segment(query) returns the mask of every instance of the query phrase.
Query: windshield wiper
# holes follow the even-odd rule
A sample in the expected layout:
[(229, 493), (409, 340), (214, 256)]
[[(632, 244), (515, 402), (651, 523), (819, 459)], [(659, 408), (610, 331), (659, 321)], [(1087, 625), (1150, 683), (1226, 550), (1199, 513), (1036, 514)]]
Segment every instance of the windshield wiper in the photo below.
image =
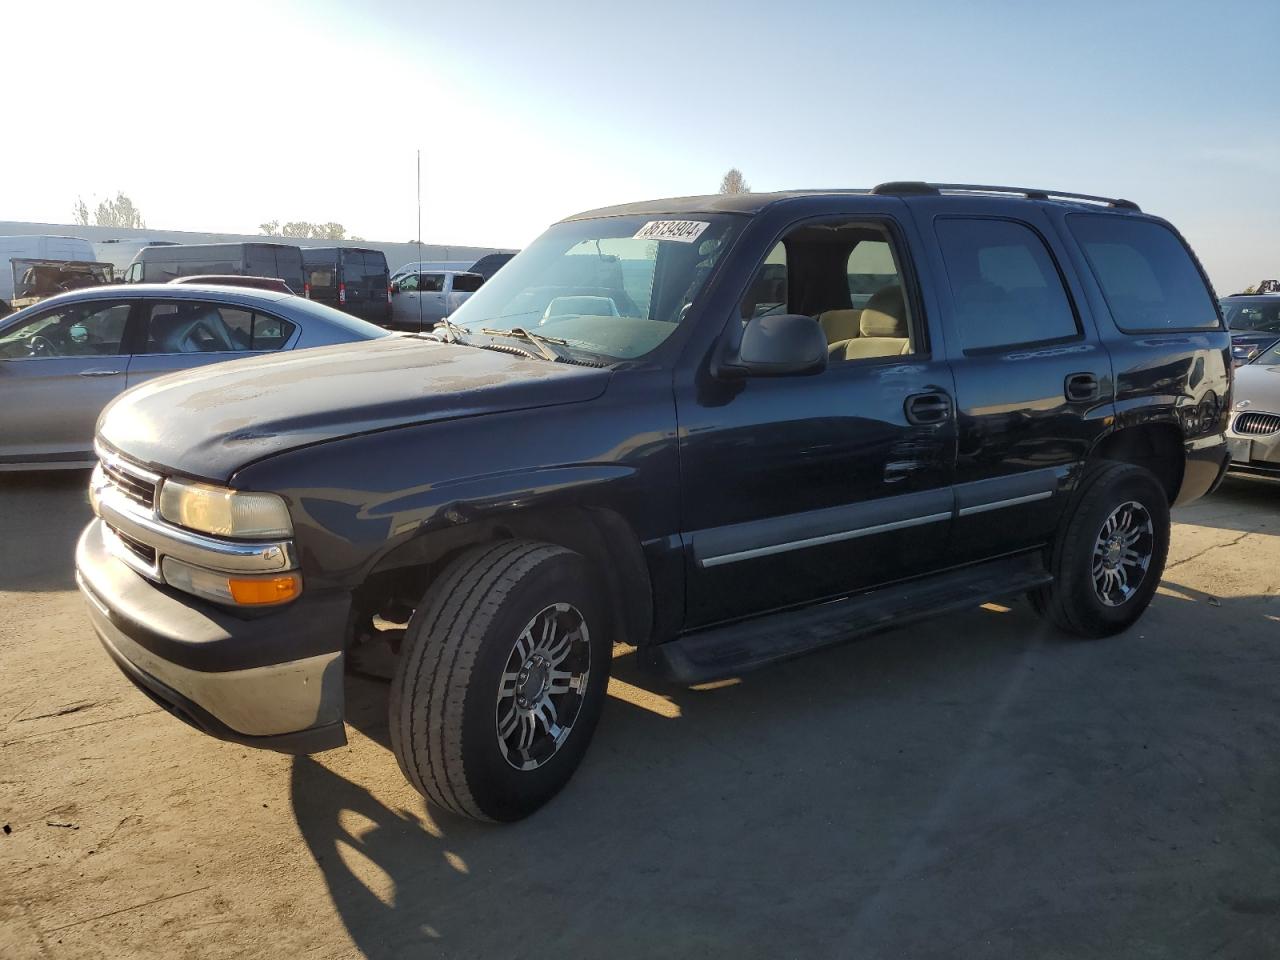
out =
[(462, 328), (445, 316), (438, 321), (438, 326), (443, 326), (445, 333), (444, 340), (448, 343), (465, 343), (462, 333)]
[(517, 326), (506, 330), (483, 328), (478, 332), (493, 336), (505, 336), (527, 340), (536, 347), (545, 359), (552, 361), (574, 362), (573, 358), (565, 351), (553, 349), (549, 344), (568, 345), (568, 341), (531, 332), (522, 327)]

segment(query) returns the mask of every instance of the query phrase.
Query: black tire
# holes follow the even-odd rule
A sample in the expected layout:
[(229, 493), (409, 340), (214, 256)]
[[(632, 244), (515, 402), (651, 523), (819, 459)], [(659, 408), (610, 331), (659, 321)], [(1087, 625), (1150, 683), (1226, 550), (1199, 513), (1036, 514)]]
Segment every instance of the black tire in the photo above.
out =
[[(1035, 611), (1063, 630), (1086, 638), (1099, 638), (1117, 634), (1132, 625), (1147, 608), (1160, 582), (1167, 557), (1170, 530), (1169, 509), (1165, 492), (1157, 478), (1145, 469), (1126, 463), (1104, 462), (1088, 470), (1048, 554), (1053, 583), (1029, 593)], [(1138, 504), (1150, 520), (1151, 531), (1147, 566), (1131, 595), (1117, 603), (1115, 594), (1111, 595), (1112, 605), (1105, 602), (1094, 576), (1095, 552), (1104, 524), (1113, 513), (1129, 502)]]
[[(432, 584), (410, 622), (391, 689), (389, 712), (392, 749), (408, 781), (431, 801), (458, 814), (480, 820), (511, 821), (525, 817), (547, 802), (566, 784), (584, 756), (600, 714), (607, 685), (611, 648), (605, 609), (584, 557), (557, 545), (509, 539), (473, 548), (460, 555)], [(587, 627), (578, 631), (574, 658), (588, 657), (588, 667), (572, 695), (575, 714), (559, 744), (535, 769), (518, 769), (509, 762), (499, 732), (499, 684), (524, 630), (550, 609), (567, 606)]]

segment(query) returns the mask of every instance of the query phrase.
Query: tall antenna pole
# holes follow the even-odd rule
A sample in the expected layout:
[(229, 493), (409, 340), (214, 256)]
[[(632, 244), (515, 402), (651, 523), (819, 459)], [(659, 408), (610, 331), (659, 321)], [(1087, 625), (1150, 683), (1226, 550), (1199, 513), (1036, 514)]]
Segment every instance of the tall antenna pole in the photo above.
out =
[(422, 219), (421, 178), (421, 151), (418, 147), (416, 166), (417, 190), (417, 242), (419, 261), (418, 267), (419, 281), (419, 288), (417, 297), (419, 318), (419, 330), (421, 331), (423, 320), (422, 292), (420, 288), (421, 280), (422, 245), (421, 226)]

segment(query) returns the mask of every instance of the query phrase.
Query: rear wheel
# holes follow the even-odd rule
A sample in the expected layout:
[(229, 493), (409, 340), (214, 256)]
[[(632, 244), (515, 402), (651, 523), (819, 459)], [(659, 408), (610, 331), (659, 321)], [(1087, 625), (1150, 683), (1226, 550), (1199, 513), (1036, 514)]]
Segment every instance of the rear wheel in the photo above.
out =
[(1037, 611), (1063, 630), (1087, 637), (1109, 636), (1127, 628), (1139, 618), (1149, 604), (1162, 577), (1169, 544), (1169, 510), (1163, 486), (1151, 472), (1129, 464), (1109, 462), (1094, 468), (1085, 478), (1050, 553), (1050, 564), (1054, 582), (1031, 593), (1031, 600)]
[(458, 558), (432, 585), (410, 623), (391, 691), (390, 716), (392, 748), (408, 780), (430, 800), (459, 814), (478, 819), (516, 820), (538, 809), (565, 785), (584, 755), (600, 713), (608, 677), (611, 647), (600, 597), (583, 557), (557, 545), (524, 541), (505, 541), (472, 549)]

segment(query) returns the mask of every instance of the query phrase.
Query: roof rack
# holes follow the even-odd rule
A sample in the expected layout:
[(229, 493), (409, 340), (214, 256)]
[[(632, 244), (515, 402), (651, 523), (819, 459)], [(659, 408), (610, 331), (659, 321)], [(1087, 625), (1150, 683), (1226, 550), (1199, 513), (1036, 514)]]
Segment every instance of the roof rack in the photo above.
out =
[(991, 194), (1026, 198), (1036, 200), (1060, 199), (1077, 200), (1102, 204), (1115, 208), (1136, 211), (1141, 211), (1137, 204), (1129, 200), (1051, 190), (1007, 186), (931, 183), (919, 181), (898, 181), (883, 183), (873, 188), (870, 193), (878, 195), (940, 195), (944, 193), (977, 194)]

